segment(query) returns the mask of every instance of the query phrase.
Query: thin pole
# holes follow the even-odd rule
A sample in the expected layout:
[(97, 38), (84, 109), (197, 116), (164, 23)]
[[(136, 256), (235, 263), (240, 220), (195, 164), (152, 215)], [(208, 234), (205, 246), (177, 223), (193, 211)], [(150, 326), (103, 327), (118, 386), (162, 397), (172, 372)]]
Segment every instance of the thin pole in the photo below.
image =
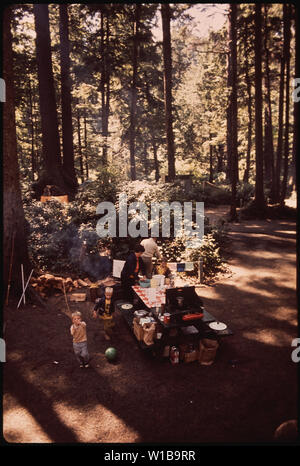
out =
[[(22, 287), (24, 293), (24, 273), (23, 264), (21, 264), (21, 269), (22, 283)], [(23, 300), (24, 306), (26, 303), (25, 292), (24, 294)]]
[(28, 279), (25, 286), (24, 290), (17, 306), (18, 309), (20, 305), (24, 295), (25, 295), (26, 290), (32, 275), (33, 271), (33, 269), (32, 269)]
[(69, 306), (66, 293), (65, 287), (64, 280), (62, 281), (63, 285), (63, 288), (65, 299), (67, 306), (68, 311), (71, 312)]

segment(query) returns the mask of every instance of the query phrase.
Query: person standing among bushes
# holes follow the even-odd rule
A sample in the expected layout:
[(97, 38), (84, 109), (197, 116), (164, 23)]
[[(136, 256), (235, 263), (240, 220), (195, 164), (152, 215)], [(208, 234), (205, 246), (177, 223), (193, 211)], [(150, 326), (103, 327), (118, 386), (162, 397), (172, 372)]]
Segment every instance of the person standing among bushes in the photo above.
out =
[(149, 280), (152, 277), (153, 265), (152, 259), (154, 255), (155, 256), (159, 259), (161, 259), (161, 255), (158, 246), (156, 242), (156, 238), (155, 237), (151, 237), (141, 241), (141, 245), (143, 246), (145, 250), (142, 255), (142, 259), (145, 265), (146, 275)]

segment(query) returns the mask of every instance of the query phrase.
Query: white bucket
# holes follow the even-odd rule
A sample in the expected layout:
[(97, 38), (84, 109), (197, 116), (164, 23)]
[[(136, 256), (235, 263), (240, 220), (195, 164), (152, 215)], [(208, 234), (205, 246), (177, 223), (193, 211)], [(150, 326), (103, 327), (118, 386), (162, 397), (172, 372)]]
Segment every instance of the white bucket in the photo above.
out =
[(165, 280), (165, 276), (163, 275), (153, 275), (153, 279), (157, 280), (159, 284), (159, 286), (164, 286)]

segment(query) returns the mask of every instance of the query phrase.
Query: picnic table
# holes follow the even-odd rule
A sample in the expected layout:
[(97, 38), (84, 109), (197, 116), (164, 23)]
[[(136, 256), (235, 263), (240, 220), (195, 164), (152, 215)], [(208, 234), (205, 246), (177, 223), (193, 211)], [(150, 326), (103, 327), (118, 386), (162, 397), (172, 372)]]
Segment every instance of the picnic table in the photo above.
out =
[(134, 316), (134, 311), (144, 309), (148, 311), (152, 311), (152, 314), (159, 326), (162, 334), (161, 338), (154, 341), (152, 345), (147, 345), (142, 341), (137, 340), (141, 349), (146, 350), (150, 350), (153, 354), (157, 354), (161, 353), (164, 346), (169, 345), (177, 345), (183, 342), (199, 342), (200, 339), (206, 338), (219, 340), (222, 338), (233, 334), (233, 332), (228, 326), (222, 330), (214, 330), (208, 325), (219, 320), (202, 307), (203, 318), (190, 321), (179, 321), (166, 323), (158, 318), (155, 312), (156, 308), (165, 304), (166, 298), (165, 287), (149, 288), (143, 288), (137, 285), (132, 287), (136, 295), (135, 304), (129, 309), (124, 309), (123, 304), (131, 304), (123, 301), (116, 304), (131, 331), (133, 332)]

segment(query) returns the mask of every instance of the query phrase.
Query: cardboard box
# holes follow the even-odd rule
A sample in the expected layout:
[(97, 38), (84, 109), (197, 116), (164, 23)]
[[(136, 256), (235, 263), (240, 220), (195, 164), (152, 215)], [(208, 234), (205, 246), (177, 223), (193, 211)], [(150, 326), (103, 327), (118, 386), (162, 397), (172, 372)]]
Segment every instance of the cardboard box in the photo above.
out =
[(133, 330), (136, 337), (138, 341), (142, 341), (144, 336), (144, 332), (142, 327), (138, 322), (136, 318), (134, 318), (133, 323)]
[(184, 355), (183, 361), (184, 363), (188, 363), (193, 362), (198, 360), (199, 355), (199, 351), (195, 349), (196, 350), (194, 350), (190, 352), (185, 352)]
[(199, 345), (199, 349), (198, 362), (202, 365), (210, 365), (214, 362), (218, 347), (219, 347), (219, 343), (215, 340), (208, 339), (204, 339), (200, 341)]

